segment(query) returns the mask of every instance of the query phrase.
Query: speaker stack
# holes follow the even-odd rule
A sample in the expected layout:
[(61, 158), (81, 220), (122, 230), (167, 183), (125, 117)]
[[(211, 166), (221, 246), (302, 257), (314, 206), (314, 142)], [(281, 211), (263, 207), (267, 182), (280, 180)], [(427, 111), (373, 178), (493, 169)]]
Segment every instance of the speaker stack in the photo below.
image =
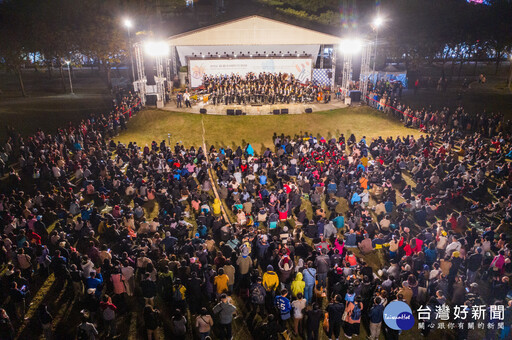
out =
[(305, 113), (312, 113), (312, 111), (313, 113), (312, 108), (306, 108), (305, 111)]
[(235, 111), (235, 115), (240, 116), (238, 115), (242, 115), (242, 110), (238, 109)]
[(234, 109), (227, 109), (227, 115), (229, 115), (233, 116), (235, 113)]
[(289, 110), (287, 109), (281, 109), (281, 114), (288, 114), (289, 112)]
[(207, 112), (207, 110), (203, 108), (200, 108), (200, 113), (202, 114), (206, 114)]
[(274, 109), (273, 112), (274, 115), (279, 115), (280, 114), (280, 110), (278, 109)]

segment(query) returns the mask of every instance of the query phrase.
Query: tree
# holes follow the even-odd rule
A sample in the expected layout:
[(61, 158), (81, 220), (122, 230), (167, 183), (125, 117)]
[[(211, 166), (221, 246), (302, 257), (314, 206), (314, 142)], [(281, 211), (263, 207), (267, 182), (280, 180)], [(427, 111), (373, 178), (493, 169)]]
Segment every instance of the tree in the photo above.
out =
[(79, 11), (78, 0), (40, 0), (34, 5), (35, 10), (33, 19), (34, 25), (34, 32), (36, 44), (35, 47), (42, 55), (48, 68), (49, 78), (51, 78), (51, 70), (54, 63), (59, 65), (62, 90), (66, 90), (62, 67), (64, 58), (69, 58), (73, 53), (77, 52), (77, 46), (76, 41), (80, 34), (76, 30), (75, 23), (81, 20)]
[(81, 25), (78, 31), (82, 33), (78, 40), (78, 50), (82, 53), (90, 57), (98, 60), (105, 73), (108, 86), (112, 86), (111, 79), (111, 71), (113, 66), (120, 63), (121, 59), (127, 55), (127, 42), (119, 20), (114, 19), (115, 17), (108, 5), (99, 0), (93, 0), (83, 4)]
[(30, 44), (33, 40), (30, 33), (32, 21), (30, 20), (32, 0), (11, 0), (9, 1), (0, 2), (0, 35), (1, 39), (0, 48), (0, 62), (9, 70), (14, 71), (18, 79), (21, 93), (23, 97), (27, 96), (23, 80), (22, 69), (27, 60), (27, 56), (30, 51)]
[(491, 0), (485, 20), (484, 28), (487, 29), (488, 35), (488, 41), (495, 55), (496, 65), (496, 75), (498, 72), (500, 63), (501, 63), (503, 56), (512, 46), (512, 3), (507, 0)]

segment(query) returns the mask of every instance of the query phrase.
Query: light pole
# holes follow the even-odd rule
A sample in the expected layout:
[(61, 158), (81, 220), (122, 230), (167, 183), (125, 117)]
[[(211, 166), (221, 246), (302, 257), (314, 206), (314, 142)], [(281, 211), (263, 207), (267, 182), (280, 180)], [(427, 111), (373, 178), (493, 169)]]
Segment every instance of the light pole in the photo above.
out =
[(73, 94), (74, 94), (73, 90), (72, 81), (70, 70), (70, 61), (65, 61), (68, 67), (68, 72), (70, 87), (70, 93)]
[(130, 57), (131, 64), (132, 82), (135, 81), (135, 77), (132, 52), (131, 34), (130, 29), (132, 28), (133, 24), (133, 23), (130, 19), (126, 18), (123, 22), (124, 25), (127, 30), (128, 34), (129, 46), (128, 48)]
[(375, 70), (377, 58), (377, 49), (378, 37), (379, 27), (383, 24), (383, 20), (382, 17), (378, 16), (374, 18), (373, 25), (376, 32), (375, 43), (374, 62), (373, 64), (372, 75), (375, 73)]

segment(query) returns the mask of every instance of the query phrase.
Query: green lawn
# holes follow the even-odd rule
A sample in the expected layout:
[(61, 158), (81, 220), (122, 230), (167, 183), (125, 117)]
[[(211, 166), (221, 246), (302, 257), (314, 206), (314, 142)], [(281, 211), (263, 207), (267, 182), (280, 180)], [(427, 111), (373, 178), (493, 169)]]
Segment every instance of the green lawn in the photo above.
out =
[(353, 132), (358, 139), (364, 135), (368, 138), (381, 136), (385, 137), (409, 134), (419, 135), (418, 131), (404, 127), (400, 122), (388, 119), (385, 114), (376, 111), (367, 107), (355, 107), (316, 113), (299, 115), (233, 116), (201, 115), (150, 109), (141, 112), (129, 122), (128, 129), (115, 139), (125, 143), (135, 141), (140, 145), (150, 144), (154, 140), (158, 142), (164, 139), (167, 141), (167, 134), (171, 133), (171, 143), (182, 142), (186, 147), (202, 145), (202, 128), (201, 121), (203, 121), (205, 130), (205, 138), (207, 146), (230, 146), (251, 143), (257, 152), (272, 145), (272, 137), (275, 132), (279, 134), (283, 133), (292, 136), (308, 132), (324, 137), (337, 136), (343, 132), (347, 138)]

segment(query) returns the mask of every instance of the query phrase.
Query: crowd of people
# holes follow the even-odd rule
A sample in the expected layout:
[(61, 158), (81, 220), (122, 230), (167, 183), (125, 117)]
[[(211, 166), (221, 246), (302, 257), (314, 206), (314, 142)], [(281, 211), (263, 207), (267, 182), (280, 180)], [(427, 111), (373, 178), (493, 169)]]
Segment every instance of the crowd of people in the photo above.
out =
[(207, 95), (208, 103), (215, 105), (222, 104), (229, 105), (234, 104), (243, 105), (254, 104), (301, 103), (328, 102), (330, 96), (326, 93), (320, 87), (302, 83), (291, 74), (273, 73), (268, 73), (264, 72), (259, 74), (249, 73), (244, 76), (236, 74), (221, 76), (204, 75), (203, 80), (203, 84), (200, 89), (199, 93)]
[[(504, 320), (485, 319), (488, 324), (480, 339), (507, 339), (510, 335), (512, 304), (506, 297), (510, 289), (510, 225), (512, 221), (511, 164), (508, 160), (511, 149), (508, 125), (497, 115), (481, 115), (478, 125), (462, 125), (464, 114), (461, 110), (437, 112), (405, 109), (411, 117), (402, 115), (408, 126), (420, 128), (429, 133), (419, 137), (403, 136), (372, 139), (342, 135), (327, 140), (307, 134), (294, 136), (274, 135), (274, 146), (258, 154), (250, 144), (233, 148), (169, 146), (163, 141), (142, 147), (133, 142), (126, 145), (113, 140), (119, 130), (126, 128), (126, 121), (141, 108), (136, 94), (121, 90), (117, 93), (113, 111), (61, 129), (54, 135), (40, 131), (26, 140), (12, 129), (0, 155), (5, 165), (0, 198), (0, 260), (6, 269), (2, 279), (3, 307), (0, 311), (0, 339), (15, 339), (19, 325), (23, 324), (37, 282), (53, 278), (57, 287), (66, 287), (65, 299), (76, 299), (81, 319), (80, 325), (66, 325), (77, 339), (93, 339), (99, 334), (107, 338), (120, 335), (120, 319), (132, 313), (142, 313), (141, 327), (148, 340), (159, 339), (164, 328), (175, 339), (232, 339), (234, 325), (248, 330), (254, 338), (277, 339), (282, 334), (317, 340), (322, 327), (330, 339), (358, 337), (363, 326), (370, 339), (398, 339), (400, 333), (383, 323), (384, 307), (392, 301), (404, 301), (415, 311), (431, 311), (432, 317), (421, 331), (426, 337), (439, 322), (433, 317), (440, 307), (492, 305), (503, 306)], [(52, 309), (41, 302), (34, 316), (48, 340), (55, 336)], [(469, 328), (458, 325), (454, 336), (466, 340)], [(391, 96), (387, 85), (377, 84), (378, 96)], [(244, 85), (257, 87), (259, 77), (254, 76)], [(277, 86), (279, 79), (265, 78), (269, 87)], [(216, 80), (206, 81), (204, 86), (214, 89)], [(233, 87), (228, 78), (217, 86)]]

